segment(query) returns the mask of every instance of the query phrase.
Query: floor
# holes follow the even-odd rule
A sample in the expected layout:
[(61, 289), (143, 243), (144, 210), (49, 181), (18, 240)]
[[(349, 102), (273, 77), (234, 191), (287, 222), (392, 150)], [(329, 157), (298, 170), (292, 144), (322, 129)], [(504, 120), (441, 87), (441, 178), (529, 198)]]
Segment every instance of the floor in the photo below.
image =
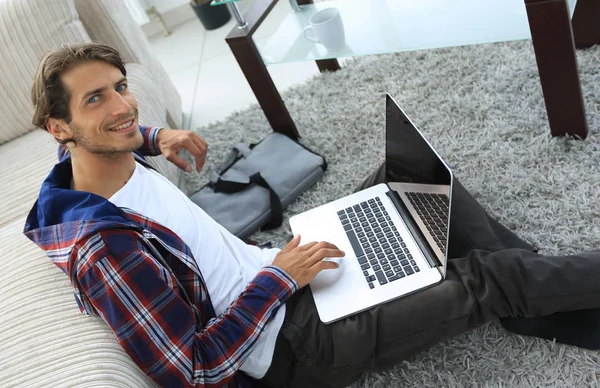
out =
[[(194, 19), (174, 28), (170, 36), (166, 37), (160, 35), (149, 38), (152, 48), (180, 93), (184, 115), (184, 129), (201, 127), (223, 119), (235, 111), (244, 109), (257, 101), (227, 44), (224, 39), (236, 25), (233, 16), (229, 23), (215, 30), (206, 31), (198, 19)], [(271, 65), (267, 68), (280, 92), (291, 86), (302, 82), (319, 73), (315, 62), (295, 63)], [(290, 11), (289, 1), (279, 1), (268, 18), (254, 35), (258, 46), (277, 29), (278, 14)], [(238, 3), (242, 11), (248, 10), (254, 0), (247, 0)]]

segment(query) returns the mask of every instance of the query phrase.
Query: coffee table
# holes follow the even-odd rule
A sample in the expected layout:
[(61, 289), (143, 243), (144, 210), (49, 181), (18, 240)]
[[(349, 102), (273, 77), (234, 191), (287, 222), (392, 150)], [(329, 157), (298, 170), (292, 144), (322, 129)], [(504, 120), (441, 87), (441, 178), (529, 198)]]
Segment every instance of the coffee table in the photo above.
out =
[[(297, 139), (300, 135), (287, 109), (266, 68), (268, 64), (315, 60), (321, 71), (334, 71), (340, 69), (337, 58), (517, 40), (532, 39), (552, 136), (571, 135), (584, 140), (589, 134), (574, 49), (589, 47), (600, 42), (600, 0), (508, 0), (349, 0), (327, 1), (313, 4), (311, 0), (296, 0), (301, 5), (295, 12), (290, 5), (289, 12), (276, 20), (277, 30), (263, 45), (257, 46), (252, 36), (279, 0), (257, 0), (244, 15), (234, 12), (240, 24), (231, 31), (226, 40), (257, 99), (273, 130)], [(315, 12), (326, 7), (338, 7), (342, 16), (346, 34), (346, 46), (335, 52), (327, 52), (323, 46), (303, 39), (301, 32)]]

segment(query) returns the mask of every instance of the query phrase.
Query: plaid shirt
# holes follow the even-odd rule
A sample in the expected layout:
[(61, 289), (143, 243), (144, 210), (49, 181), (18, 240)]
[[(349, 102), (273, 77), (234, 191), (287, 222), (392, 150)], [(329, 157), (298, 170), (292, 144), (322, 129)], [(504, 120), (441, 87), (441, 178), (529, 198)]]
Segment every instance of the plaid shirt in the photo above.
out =
[[(42, 186), (39, 197), (28, 217), (24, 233), (47, 253), (50, 259), (69, 276), (78, 305), (83, 313), (100, 316), (108, 325), (127, 353), (146, 374), (164, 387), (196, 386), (207, 387), (245, 385), (249, 382), (243, 373), (236, 373), (253, 348), (268, 322), (297, 289), (297, 284), (287, 273), (275, 266), (265, 266), (222, 316), (216, 317), (205, 282), (188, 246), (170, 230), (131, 210), (118, 208), (103, 197), (69, 189), (73, 177), (69, 154), (59, 150), (63, 160), (54, 167)], [(140, 155), (157, 155), (156, 136), (159, 128), (139, 127), (146, 140), (135, 159), (147, 166)]]

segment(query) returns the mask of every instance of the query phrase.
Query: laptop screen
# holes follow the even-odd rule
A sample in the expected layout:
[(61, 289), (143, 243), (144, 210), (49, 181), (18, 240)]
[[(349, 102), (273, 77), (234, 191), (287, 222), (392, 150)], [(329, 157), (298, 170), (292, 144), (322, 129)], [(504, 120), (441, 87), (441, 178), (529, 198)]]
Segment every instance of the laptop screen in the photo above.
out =
[[(448, 246), (448, 231), (450, 216), (450, 202), (452, 186), (452, 173), (447, 165), (391, 97), (388, 94), (386, 104), (386, 171), (391, 182), (415, 184), (419, 185), (404, 185), (408, 187), (417, 187), (416, 191), (428, 191), (429, 186), (433, 192), (442, 193), (446, 195), (432, 195), (433, 199), (444, 202), (446, 206), (442, 206), (444, 214), (441, 214), (443, 226), (435, 219), (431, 228), (425, 216), (422, 217), (430, 233), (423, 233), (423, 223), (417, 223), (422, 237), (430, 246), (441, 245), (437, 251), (437, 259), (444, 268)], [(414, 196), (406, 195), (403, 199), (411, 200)], [(417, 206), (413, 206), (412, 212), (414, 217)]]
[(386, 166), (388, 174), (393, 177), (395, 182), (404, 182), (439, 185), (451, 185), (451, 175), (447, 166), (408, 118), (388, 94), (387, 98), (386, 131)]

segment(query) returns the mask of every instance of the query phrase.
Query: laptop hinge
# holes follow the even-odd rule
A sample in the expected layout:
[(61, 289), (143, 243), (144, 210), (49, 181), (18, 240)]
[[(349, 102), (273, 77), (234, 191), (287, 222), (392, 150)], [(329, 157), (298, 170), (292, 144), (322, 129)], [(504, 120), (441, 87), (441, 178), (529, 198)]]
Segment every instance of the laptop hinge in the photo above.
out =
[(417, 244), (431, 268), (437, 268), (442, 265), (435, 254), (431, 249), (423, 236), (423, 234), (417, 226), (410, 213), (395, 190), (388, 187), (387, 195), (395, 206), (406, 225), (409, 231), (415, 238)]

